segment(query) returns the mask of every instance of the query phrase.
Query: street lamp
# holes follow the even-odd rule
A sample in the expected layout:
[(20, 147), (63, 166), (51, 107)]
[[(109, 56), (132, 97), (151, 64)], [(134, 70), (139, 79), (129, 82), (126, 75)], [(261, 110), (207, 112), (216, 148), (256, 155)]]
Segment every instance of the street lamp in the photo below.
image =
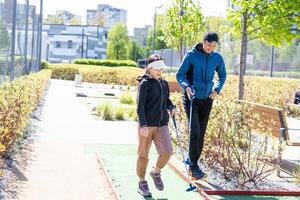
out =
[(154, 19), (154, 23), (152, 24), (154, 24), (153, 31), (152, 46), (152, 52), (154, 55), (155, 45), (155, 39), (156, 25), (156, 12), (157, 8), (161, 8), (163, 5), (162, 3), (160, 6), (156, 6), (155, 9)]
[(90, 35), (92, 34), (88, 33), (84, 36), (86, 36), (86, 58), (88, 58), (88, 51), (89, 47), (88, 44), (89, 40), (89, 36), (92, 36)]

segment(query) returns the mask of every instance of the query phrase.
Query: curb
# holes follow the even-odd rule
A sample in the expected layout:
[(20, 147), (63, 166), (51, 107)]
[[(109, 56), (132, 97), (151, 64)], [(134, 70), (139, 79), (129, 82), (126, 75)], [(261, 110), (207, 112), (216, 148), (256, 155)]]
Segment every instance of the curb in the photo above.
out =
[(116, 188), (113, 183), (103, 163), (101, 159), (101, 157), (99, 153), (96, 153), (97, 160), (100, 166), (103, 170), (106, 177), (109, 183), (109, 184), (113, 191), (113, 194), (116, 200), (121, 200), (120, 196), (116, 189)]

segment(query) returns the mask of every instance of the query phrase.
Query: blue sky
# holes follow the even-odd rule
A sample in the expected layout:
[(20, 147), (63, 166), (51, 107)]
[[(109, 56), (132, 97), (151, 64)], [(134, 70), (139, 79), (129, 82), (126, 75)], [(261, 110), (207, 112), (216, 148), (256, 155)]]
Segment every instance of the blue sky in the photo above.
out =
[[(127, 9), (127, 24), (130, 35), (132, 35), (133, 29), (135, 27), (144, 27), (144, 25), (152, 25), (155, 7), (163, 4), (162, 8), (157, 11), (162, 13), (165, 6), (171, 4), (172, 0), (44, 0), (44, 15), (50, 14), (54, 14), (56, 10), (67, 10), (75, 14), (81, 15), (85, 23), (86, 11), (88, 9), (96, 9), (98, 4), (108, 4), (118, 8)], [(201, 7), (203, 12), (205, 16), (210, 15), (220, 15), (225, 16), (226, 6), (226, 0), (200, 0)]]

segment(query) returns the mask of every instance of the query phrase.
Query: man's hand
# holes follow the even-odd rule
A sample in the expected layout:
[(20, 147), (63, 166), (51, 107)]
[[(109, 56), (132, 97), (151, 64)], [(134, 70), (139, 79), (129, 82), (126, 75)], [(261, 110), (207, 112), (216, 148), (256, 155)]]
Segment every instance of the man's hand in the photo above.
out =
[(142, 136), (147, 137), (148, 135), (148, 131), (149, 133), (148, 128), (149, 127), (142, 127), (141, 129), (140, 127), (140, 132)]
[(188, 98), (191, 100), (191, 96), (195, 95), (194, 94), (194, 90), (193, 92), (192, 89), (189, 87), (187, 87), (186, 90)]
[(212, 91), (211, 95), (208, 97), (211, 98), (213, 100), (216, 98), (217, 94), (218, 93), (214, 90), (215, 91)]

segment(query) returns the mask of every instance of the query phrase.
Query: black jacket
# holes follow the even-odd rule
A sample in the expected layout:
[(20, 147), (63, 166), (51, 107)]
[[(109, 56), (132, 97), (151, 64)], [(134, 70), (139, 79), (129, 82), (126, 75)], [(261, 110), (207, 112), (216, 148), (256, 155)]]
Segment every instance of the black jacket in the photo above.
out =
[(136, 78), (139, 82), (138, 92), (137, 99), (137, 112), (139, 124), (141, 126), (153, 126), (160, 127), (168, 124), (169, 119), (169, 115), (167, 109), (171, 109), (175, 107), (169, 98), (169, 87), (167, 81), (161, 78), (157, 80), (146, 74), (141, 77)]

